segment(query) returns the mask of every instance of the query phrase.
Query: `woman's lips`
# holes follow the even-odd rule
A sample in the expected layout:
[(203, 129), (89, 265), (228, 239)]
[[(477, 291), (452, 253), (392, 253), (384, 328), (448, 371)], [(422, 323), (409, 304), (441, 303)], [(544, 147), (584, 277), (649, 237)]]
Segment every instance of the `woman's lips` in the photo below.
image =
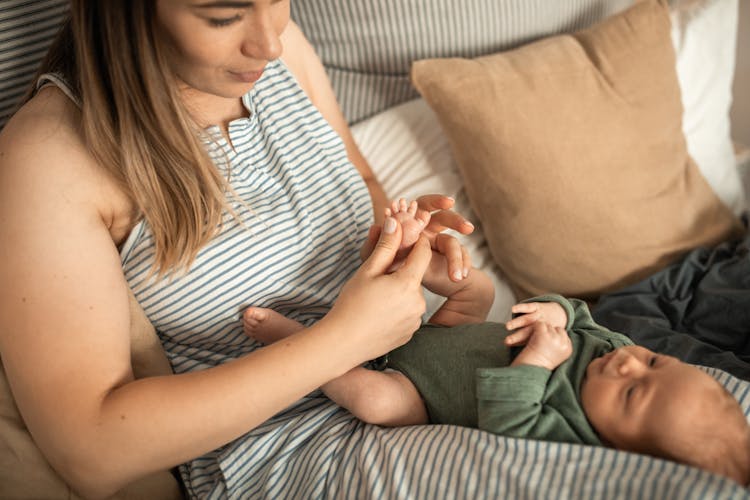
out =
[(240, 72), (230, 71), (229, 70), (229, 74), (235, 79), (241, 82), (246, 83), (251, 83), (255, 82), (260, 79), (263, 73), (263, 69), (255, 71)]

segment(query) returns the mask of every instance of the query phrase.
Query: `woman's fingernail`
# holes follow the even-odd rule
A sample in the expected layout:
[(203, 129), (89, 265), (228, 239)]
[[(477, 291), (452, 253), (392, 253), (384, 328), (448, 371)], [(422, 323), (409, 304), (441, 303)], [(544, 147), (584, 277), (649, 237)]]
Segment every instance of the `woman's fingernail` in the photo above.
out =
[(396, 220), (390, 217), (385, 218), (384, 227), (384, 232), (388, 234), (391, 234), (395, 232), (396, 228)]
[(460, 281), (463, 277), (461, 271), (455, 271), (453, 274), (453, 276), (456, 281)]
[(464, 278), (468, 277), (469, 271), (469, 269), (468, 268), (464, 268), (463, 271), (463, 276)]

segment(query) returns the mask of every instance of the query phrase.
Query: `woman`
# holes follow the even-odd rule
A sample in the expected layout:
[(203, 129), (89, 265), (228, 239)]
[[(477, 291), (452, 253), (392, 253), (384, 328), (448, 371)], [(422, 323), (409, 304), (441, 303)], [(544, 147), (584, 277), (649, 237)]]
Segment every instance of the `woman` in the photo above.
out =
[[(0, 352), (19, 408), (38, 445), (55, 468), (78, 492), (91, 497), (107, 496), (139, 476), (189, 462), (181, 471), (189, 492), (196, 496), (250, 495), (256, 472), (269, 473), (278, 455), (303, 457), (313, 436), (342, 441), (362, 425), (313, 390), (325, 382), (408, 341), (425, 309), (419, 286), (432, 255), (427, 240), (421, 239), (398, 272), (386, 275), (400, 240), (400, 226), (391, 218), (367, 232), (373, 215), (383, 213), (384, 195), (354, 143), (313, 49), (289, 18), (290, 0), (224, 2), (204, 0), (72, 1), (71, 18), (44, 62), (39, 91), (22, 107), (0, 135), (0, 290)], [(160, 334), (177, 376), (133, 380), (129, 352), (127, 287), (132, 288)], [(421, 209), (437, 210), (428, 229), (433, 248), (447, 255), (452, 278), (459, 280), (471, 264), (456, 239), (438, 233), (447, 227), (468, 233), (472, 225), (447, 209), (453, 202), (439, 195), (421, 198)], [(289, 339), (262, 349), (242, 335), (241, 312), (250, 305), (272, 308), (310, 326)]]

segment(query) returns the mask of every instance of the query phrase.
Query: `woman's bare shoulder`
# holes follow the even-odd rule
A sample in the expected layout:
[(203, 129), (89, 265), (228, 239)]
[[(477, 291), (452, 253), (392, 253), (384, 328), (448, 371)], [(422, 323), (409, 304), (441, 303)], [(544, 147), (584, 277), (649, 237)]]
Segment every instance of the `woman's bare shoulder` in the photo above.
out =
[(112, 213), (113, 200), (122, 198), (117, 193), (120, 189), (107, 172), (95, 159), (86, 146), (81, 125), (81, 114), (76, 104), (57, 88), (49, 87), (42, 90), (15, 114), (0, 133), (0, 196), (7, 190), (33, 190), (36, 194), (58, 192), (61, 186), (65, 186), (65, 198), (69, 200), (80, 200), (103, 215)]
[(0, 134), (0, 150), (5, 168), (12, 167), (14, 159), (21, 158), (44, 162), (44, 158), (62, 148), (70, 153), (56, 159), (63, 161), (77, 151), (85, 150), (83, 136), (80, 126), (80, 112), (75, 104), (59, 89), (52, 87), (43, 89), (13, 115)]

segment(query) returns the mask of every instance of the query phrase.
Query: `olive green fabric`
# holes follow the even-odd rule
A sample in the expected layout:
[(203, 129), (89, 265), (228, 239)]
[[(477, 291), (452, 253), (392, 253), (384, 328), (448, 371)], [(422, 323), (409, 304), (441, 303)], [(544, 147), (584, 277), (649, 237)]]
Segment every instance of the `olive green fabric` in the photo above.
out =
[(556, 295), (545, 295), (527, 301), (555, 301), (564, 307), (568, 317), (567, 330), (573, 344), (573, 354), (554, 371), (534, 366), (508, 366), (519, 350), (507, 348), (503, 342), (508, 333), (503, 324), (489, 323), (446, 328), (430, 325), (420, 328), (409, 343), (389, 354), (389, 367), (399, 370), (413, 381), (423, 398), (432, 423), (451, 424), (480, 428), (500, 435), (574, 443), (602, 444), (586, 418), (580, 403), (580, 387), (586, 368), (591, 360), (624, 345), (633, 344), (626, 336), (611, 331), (594, 323), (585, 302)]

